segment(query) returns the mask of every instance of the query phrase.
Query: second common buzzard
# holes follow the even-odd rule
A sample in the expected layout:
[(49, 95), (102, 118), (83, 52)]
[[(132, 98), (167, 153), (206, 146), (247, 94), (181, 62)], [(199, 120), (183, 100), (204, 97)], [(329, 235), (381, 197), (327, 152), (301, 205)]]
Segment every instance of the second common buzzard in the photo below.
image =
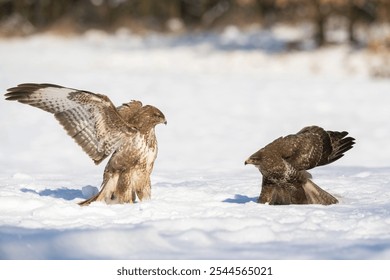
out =
[(309, 173), (306, 171), (315, 167), (328, 164), (337, 160), (343, 156), (345, 152), (352, 148), (355, 139), (351, 137), (346, 137), (348, 132), (327, 131), (317, 126), (310, 126), (302, 129), (298, 133), (279, 138), (275, 140), (249, 157), (244, 164), (252, 164), (256, 166), (263, 176), (261, 193), (258, 202), (276, 205), (295, 204), (322, 204), (326, 205), (338, 203), (337, 199), (322, 189), (313, 182)]

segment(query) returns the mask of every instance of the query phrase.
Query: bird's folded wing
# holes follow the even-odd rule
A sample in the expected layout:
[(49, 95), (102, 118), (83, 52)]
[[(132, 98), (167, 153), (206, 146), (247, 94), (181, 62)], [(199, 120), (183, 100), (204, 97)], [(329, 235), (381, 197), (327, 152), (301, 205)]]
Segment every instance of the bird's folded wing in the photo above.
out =
[(130, 134), (135, 132), (132, 128), (128, 126), (120, 116), (111, 101), (106, 96), (85, 91), (58, 86), (50, 84), (22, 84), (9, 89), (5, 95), (7, 100), (15, 100), (41, 109), (54, 114), (55, 117), (61, 124), (67, 132), (82, 148), (97, 165), (100, 162), (118, 148), (123, 140)]

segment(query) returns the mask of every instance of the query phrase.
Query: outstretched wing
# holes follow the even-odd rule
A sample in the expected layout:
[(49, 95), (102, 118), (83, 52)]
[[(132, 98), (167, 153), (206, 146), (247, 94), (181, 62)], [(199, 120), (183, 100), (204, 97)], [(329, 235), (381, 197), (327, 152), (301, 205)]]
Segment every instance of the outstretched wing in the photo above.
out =
[(57, 85), (49, 84), (41, 84), (25, 83), (13, 88), (8, 89), (5, 95), (7, 100), (13, 100), (33, 106), (52, 113), (68, 133), (82, 148), (97, 165), (119, 147), (124, 139), (136, 131), (135, 129), (127, 125), (121, 117), (112, 103), (107, 96), (102, 95), (80, 90), (62, 87)]
[(331, 151), (329, 155), (323, 164), (328, 164), (333, 162), (339, 159), (344, 156), (344, 153), (352, 148), (355, 143), (355, 139), (352, 137), (346, 137), (349, 133), (345, 131), (340, 132), (334, 131), (327, 131), (327, 133), (329, 137), (331, 145)]
[[(324, 129), (317, 126), (310, 126), (304, 128), (295, 135), (299, 136), (308, 140), (313, 139), (311, 146), (316, 150), (316, 153), (308, 154), (308, 155), (312, 160), (312, 164), (311, 168), (318, 166), (329, 164), (343, 157), (345, 152), (351, 149), (355, 143), (355, 139), (352, 137), (346, 137), (349, 133), (345, 131), (340, 132), (336, 131), (325, 131)], [(319, 148), (315, 148), (316, 145)]]

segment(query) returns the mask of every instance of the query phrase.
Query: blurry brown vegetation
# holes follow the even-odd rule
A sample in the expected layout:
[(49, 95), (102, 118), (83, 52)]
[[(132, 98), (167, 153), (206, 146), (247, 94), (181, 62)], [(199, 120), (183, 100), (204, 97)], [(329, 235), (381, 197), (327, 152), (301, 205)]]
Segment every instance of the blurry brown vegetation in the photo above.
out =
[(369, 43), (368, 47), (370, 58), (368, 68), (369, 66), (369, 71), (371, 76), (377, 78), (390, 78), (390, 37), (379, 40), (374, 40)]
[[(91, 28), (109, 31), (114, 31), (121, 27), (129, 28), (134, 32), (158, 31), (163, 32), (180, 32), (196, 30), (206, 30), (222, 28), (228, 25), (244, 26), (257, 24), (267, 28), (279, 23), (294, 24), (306, 23), (311, 25), (313, 31), (311, 35), (317, 46), (322, 46), (332, 42), (327, 36), (327, 32), (331, 29), (343, 29), (347, 35), (346, 41), (352, 44), (362, 43), (357, 35), (358, 31), (377, 26), (387, 26), (390, 21), (390, 0), (384, 0), (70, 0), (66, 1), (52, 0), (0, 0), (0, 36), (11, 36), (26, 35), (49, 30), (65, 33), (79, 33)], [(379, 44), (382, 39), (385, 43), (390, 38), (384, 33), (375, 39), (375, 44)], [(363, 42), (367, 45), (374, 38)], [(382, 45), (387, 47), (387, 42)]]
[(121, 26), (132, 28), (136, 31), (145, 31), (149, 30), (162, 31), (168, 31), (215, 28), (230, 24), (241, 26), (256, 23), (268, 26), (281, 22), (293, 23), (304, 22), (311, 22), (315, 28), (314, 37), (319, 46), (327, 43), (326, 32), (331, 18), (336, 18), (344, 22), (344, 27), (348, 32), (348, 40), (352, 43), (356, 43), (356, 26), (369, 25), (376, 23), (390, 22), (390, 0), (384, 0), (70, 0), (66, 1), (52, 0), (0, 0), (0, 21), (3, 35), (23, 35), (55, 27), (69, 28), (76, 32), (92, 28), (99, 28), (107, 30), (113, 30)]
[[(354, 46), (366, 47), (375, 62), (370, 66), (373, 77), (390, 77), (390, 0), (69, 0), (65, 1), (57, 0), (0, 0), (0, 36), (23, 36), (47, 31), (56, 32), (64, 35), (82, 33), (90, 29), (99, 29), (109, 32), (114, 32), (120, 28), (125, 28), (137, 33), (145, 33), (149, 31), (179, 33), (195, 31), (220, 30), (229, 25), (244, 27), (253, 25), (264, 28), (271, 28), (278, 24), (310, 26), (308, 34), (304, 34), (307, 38), (286, 42), (286, 49), (298, 49), (302, 41), (309, 39), (319, 47), (337, 42), (348, 43)], [(341, 30), (342, 40), (336, 40), (330, 34), (336, 34)]]

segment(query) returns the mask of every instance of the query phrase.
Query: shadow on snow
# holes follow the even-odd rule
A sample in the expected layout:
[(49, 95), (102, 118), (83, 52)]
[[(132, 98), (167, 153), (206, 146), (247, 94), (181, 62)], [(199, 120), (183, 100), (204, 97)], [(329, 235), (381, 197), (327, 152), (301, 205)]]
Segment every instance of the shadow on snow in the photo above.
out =
[(75, 189), (73, 189), (63, 188), (51, 190), (53, 189), (47, 189), (40, 191), (33, 190), (33, 189), (24, 188), (20, 190), (25, 193), (32, 193), (37, 194), (40, 196), (48, 196), (56, 198), (60, 198), (66, 200), (73, 200), (77, 198), (81, 198), (83, 199), (85, 198), (81, 190)]
[(222, 201), (228, 203), (245, 204), (251, 202), (257, 202), (258, 197), (249, 197), (245, 195), (236, 194), (235, 193), (234, 198), (228, 198)]

